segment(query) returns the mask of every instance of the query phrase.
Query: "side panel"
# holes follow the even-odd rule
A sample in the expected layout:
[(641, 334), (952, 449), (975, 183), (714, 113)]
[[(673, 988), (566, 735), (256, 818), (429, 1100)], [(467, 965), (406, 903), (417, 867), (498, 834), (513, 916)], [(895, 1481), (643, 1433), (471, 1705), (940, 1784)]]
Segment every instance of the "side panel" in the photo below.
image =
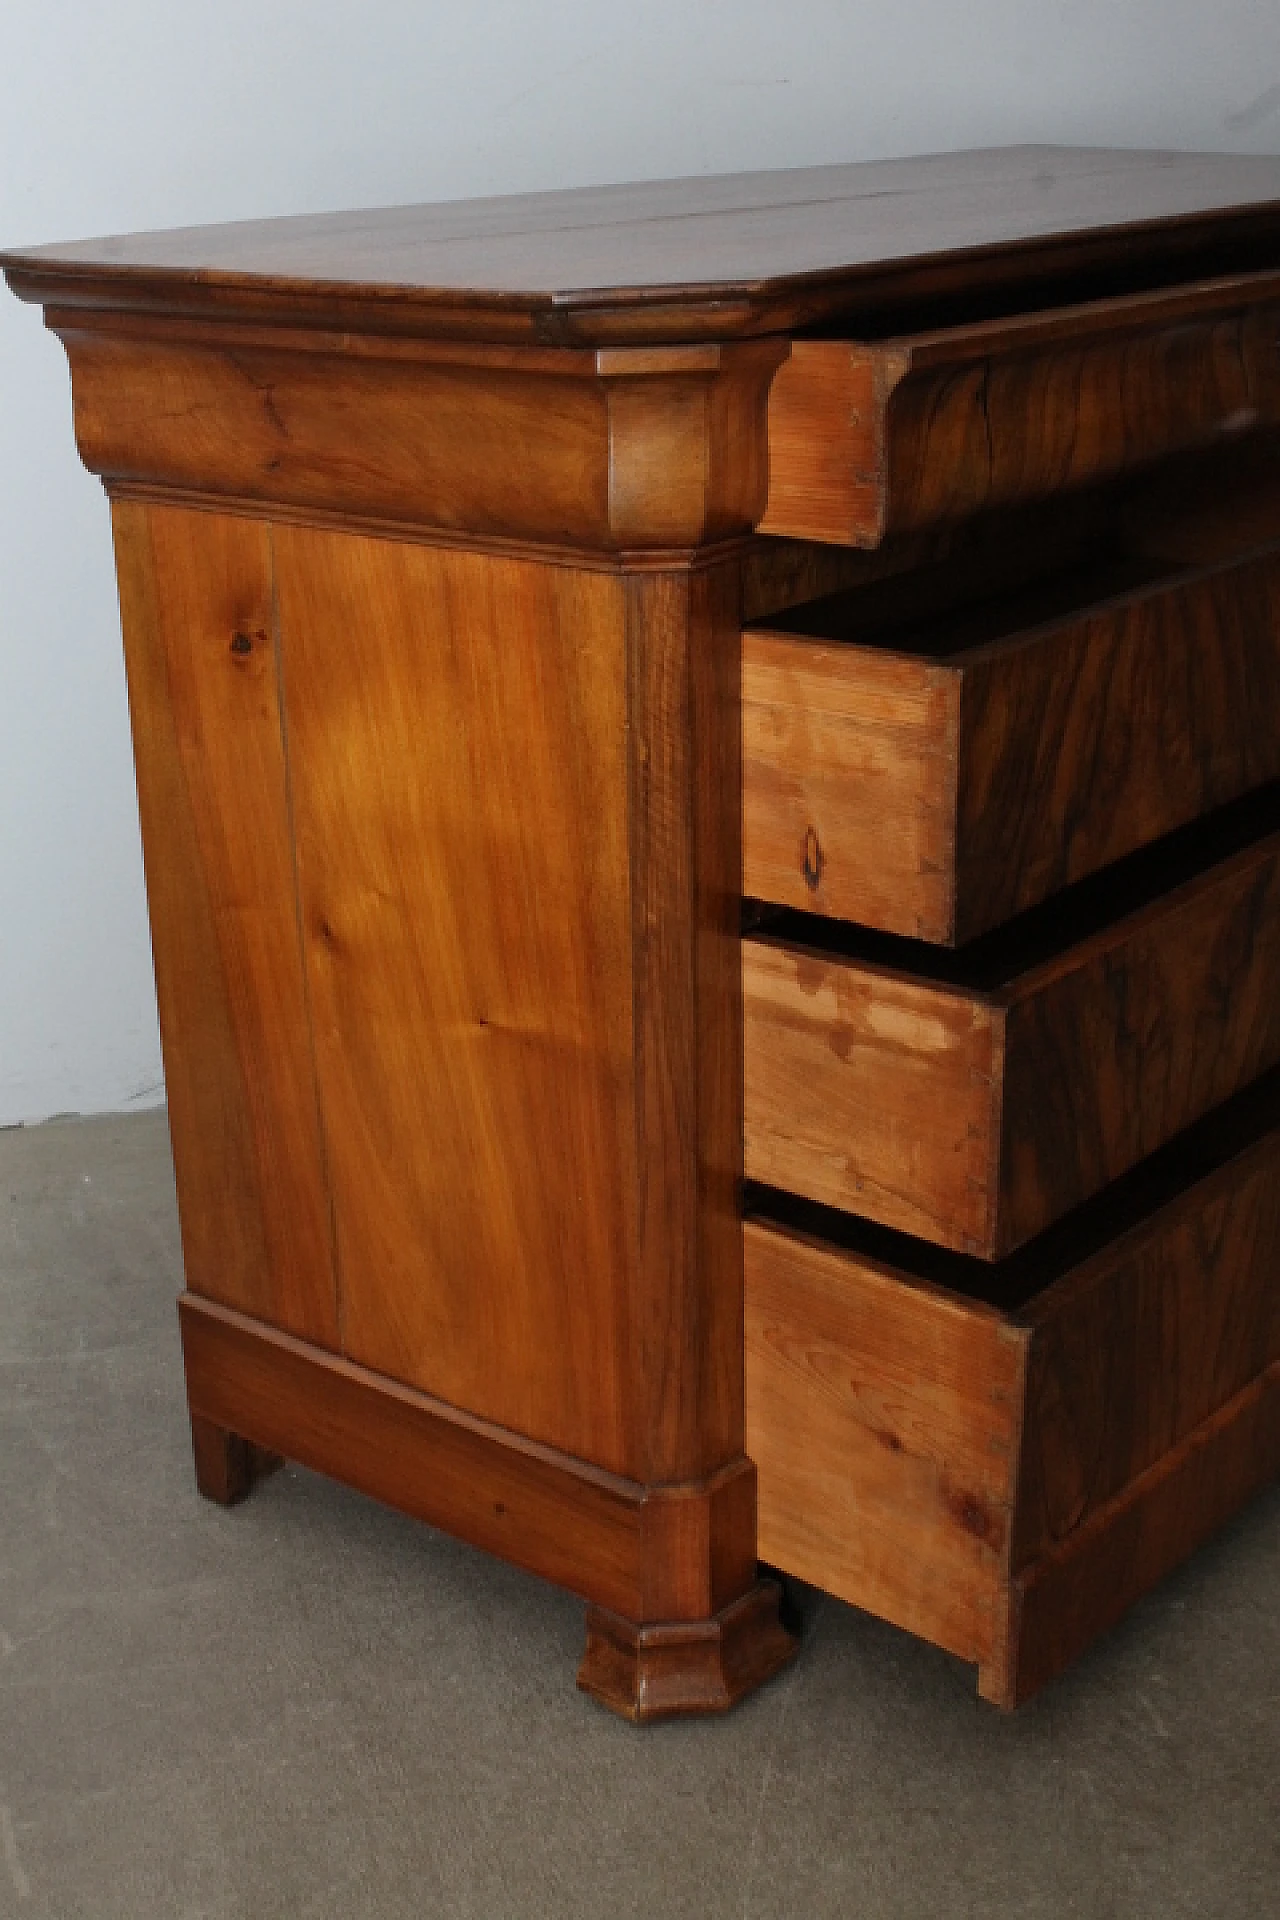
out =
[(1000, 1164), (997, 1157), (1002, 1014), (974, 995), (780, 943), (748, 938), (742, 942), (745, 1045), (745, 1164), (748, 1177), (965, 1251), (988, 1252)]
[(763, 1559), (973, 1661), (988, 1662), (1002, 1645), (1012, 1493), (1021, 1409), (1025, 1337), (989, 1310), (927, 1288), (867, 1262), (751, 1221), (746, 1224), (747, 1446), (758, 1470), (759, 1550)]
[(773, 382), (768, 405), (770, 480), (767, 509), (758, 529), (762, 533), (873, 548), (881, 537), (883, 517), (883, 388), (877, 356), (853, 343), (837, 340), (796, 340)]
[(743, 633), (744, 891), (750, 896), (932, 941), (951, 942), (955, 917), (957, 737), (961, 677), (951, 670), (889, 652), (748, 629)]
[(307, 964), (342, 1277), (344, 1352), (353, 1360), (497, 1424), (616, 1471), (628, 1471), (631, 1301), (637, 1248), (625, 586), (615, 575), (280, 525), (274, 537)]
[(116, 548), (169, 1109), (189, 1289), (331, 1349), (339, 1343), (334, 1266), (301, 957), (273, 628), (270, 529), (255, 520), (125, 502), (114, 506)]

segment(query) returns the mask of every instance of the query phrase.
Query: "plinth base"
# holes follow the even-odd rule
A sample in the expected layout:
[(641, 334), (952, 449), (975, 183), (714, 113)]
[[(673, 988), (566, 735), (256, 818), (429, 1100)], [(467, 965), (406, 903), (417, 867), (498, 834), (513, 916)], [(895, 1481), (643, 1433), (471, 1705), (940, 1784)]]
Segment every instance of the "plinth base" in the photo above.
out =
[(589, 1605), (586, 1616), (587, 1643), (577, 1685), (609, 1709), (635, 1722), (725, 1712), (779, 1670), (795, 1655), (799, 1644), (779, 1620), (780, 1589), (773, 1581), (762, 1581), (740, 1599), (706, 1621), (662, 1623), (639, 1626), (601, 1608)]

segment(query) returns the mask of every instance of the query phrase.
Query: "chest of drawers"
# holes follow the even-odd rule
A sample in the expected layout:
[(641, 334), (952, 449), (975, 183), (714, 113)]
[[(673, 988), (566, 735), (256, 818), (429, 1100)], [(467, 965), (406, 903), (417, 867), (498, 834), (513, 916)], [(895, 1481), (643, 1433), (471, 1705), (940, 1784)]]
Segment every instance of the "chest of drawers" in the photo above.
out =
[(111, 496), (186, 1280), (180, 1306), (198, 1485), (230, 1502), (278, 1455), (339, 1477), (577, 1592), (589, 1603), (581, 1685), (633, 1719), (725, 1708), (794, 1654), (766, 1565), (830, 1589), (974, 1661), (986, 1696), (1010, 1706), (1046, 1680), (1276, 1472), (1280, 1459), (1280, 347), (1280, 162), (1031, 149), (137, 236), (0, 256), (68, 349), (79, 450)]

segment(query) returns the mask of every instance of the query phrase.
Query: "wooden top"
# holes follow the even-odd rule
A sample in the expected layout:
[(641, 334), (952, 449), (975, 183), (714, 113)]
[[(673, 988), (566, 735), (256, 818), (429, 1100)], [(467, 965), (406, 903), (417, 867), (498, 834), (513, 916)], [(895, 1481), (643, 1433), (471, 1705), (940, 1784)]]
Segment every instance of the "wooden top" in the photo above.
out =
[(1081, 298), (1280, 264), (1280, 158), (1022, 147), (865, 164), (702, 178), (182, 229), (0, 253), (0, 264), (20, 296), (57, 305), (192, 314), (443, 337), (586, 344), (739, 337), (825, 323), (865, 334), (915, 324), (949, 304), (964, 311), (1007, 310), (1021, 302)]

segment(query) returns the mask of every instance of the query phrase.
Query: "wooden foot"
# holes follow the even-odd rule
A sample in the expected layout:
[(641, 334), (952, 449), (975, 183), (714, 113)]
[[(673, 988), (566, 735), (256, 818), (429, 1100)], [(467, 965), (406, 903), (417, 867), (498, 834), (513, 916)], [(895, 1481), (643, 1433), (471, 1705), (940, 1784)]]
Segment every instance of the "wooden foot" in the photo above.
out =
[(637, 1625), (599, 1607), (589, 1605), (586, 1615), (587, 1645), (578, 1676), (578, 1686), (613, 1711), (634, 1722), (724, 1712), (771, 1677), (793, 1657), (799, 1644), (779, 1621), (780, 1590), (774, 1582), (761, 1581), (744, 1596), (708, 1620)]
[(206, 1498), (220, 1505), (231, 1506), (246, 1498), (255, 1482), (283, 1465), (282, 1457), (259, 1447), (213, 1422), (192, 1413), (190, 1417), (196, 1482), (199, 1492)]

